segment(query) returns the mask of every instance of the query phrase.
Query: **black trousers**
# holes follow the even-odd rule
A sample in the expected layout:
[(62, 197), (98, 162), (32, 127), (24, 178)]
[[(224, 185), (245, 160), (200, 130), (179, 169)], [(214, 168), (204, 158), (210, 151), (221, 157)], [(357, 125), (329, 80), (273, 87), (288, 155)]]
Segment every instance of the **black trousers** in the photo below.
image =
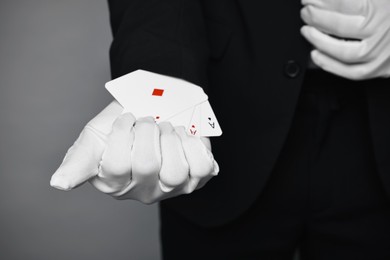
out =
[(307, 73), (293, 122), (286, 142), (265, 188), (251, 208), (236, 220), (224, 226), (213, 228), (204, 228), (197, 226), (178, 215), (174, 210), (160, 206), (162, 253), (165, 260), (233, 259), (292, 260), (296, 249), (300, 251), (300, 260), (350, 260), (390, 260), (390, 205), (376, 169), (369, 129), (367, 107), (364, 89), (367, 83), (350, 81), (319, 71)]

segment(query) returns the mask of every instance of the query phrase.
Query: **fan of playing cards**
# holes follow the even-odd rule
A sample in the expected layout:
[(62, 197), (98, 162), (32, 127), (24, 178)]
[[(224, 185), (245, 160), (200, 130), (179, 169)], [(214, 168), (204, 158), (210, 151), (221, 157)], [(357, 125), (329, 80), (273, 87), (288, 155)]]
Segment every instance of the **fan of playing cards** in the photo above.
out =
[(141, 117), (150, 116), (155, 118), (156, 124), (167, 120), (174, 126), (184, 126), (190, 135), (208, 137), (221, 135), (222, 131), (215, 116), (208, 99), (202, 88), (187, 81), (143, 70), (137, 70), (106, 83), (106, 88), (113, 96), (124, 108), (123, 113), (130, 112), (137, 118)]

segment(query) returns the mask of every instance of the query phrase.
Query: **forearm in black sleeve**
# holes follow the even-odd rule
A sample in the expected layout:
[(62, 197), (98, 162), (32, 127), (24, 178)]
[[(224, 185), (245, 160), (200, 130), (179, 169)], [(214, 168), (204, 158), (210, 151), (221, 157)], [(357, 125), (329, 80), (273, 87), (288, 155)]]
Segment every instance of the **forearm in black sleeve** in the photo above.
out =
[(113, 41), (110, 50), (110, 60), (112, 77), (115, 78), (138, 69), (143, 69), (162, 74), (185, 79), (207, 89), (207, 66), (209, 51), (201, 4), (196, 0), (108, 0), (109, 5), (111, 26), (113, 35)]

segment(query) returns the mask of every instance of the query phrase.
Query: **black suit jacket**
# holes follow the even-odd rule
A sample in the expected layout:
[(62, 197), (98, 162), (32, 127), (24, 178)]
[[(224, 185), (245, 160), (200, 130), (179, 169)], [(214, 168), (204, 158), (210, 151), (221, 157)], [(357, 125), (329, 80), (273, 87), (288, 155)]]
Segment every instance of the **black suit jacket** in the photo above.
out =
[[(224, 132), (221, 137), (212, 138), (213, 153), (221, 168), (219, 176), (214, 178), (203, 188), (189, 195), (184, 195), (161, 202), (161, 206), (173, 208), (195, 223), (205, 226), (215, 226), (229, 222), (244, 212), (252, 204), (263, 188), (280, 152), (287, 135), (293, 116), (308, 61), (310, 46), (300, 34), (299, 30), (303, 24), (300, 18), (301, 2), (297, 0), (252, 1), (244, 0), (109, 0), (111, 24), (114, 38), (110, 51), (112, 78), (117, 77), (137, 69), (144, 69), (185, 79), (203, 87), (208, 96)], [(390, 80), (375, 79), (366, 93), (369, 103), (371, 126), (377, 164), (385, 187), (390, 191), (390, 95)]]

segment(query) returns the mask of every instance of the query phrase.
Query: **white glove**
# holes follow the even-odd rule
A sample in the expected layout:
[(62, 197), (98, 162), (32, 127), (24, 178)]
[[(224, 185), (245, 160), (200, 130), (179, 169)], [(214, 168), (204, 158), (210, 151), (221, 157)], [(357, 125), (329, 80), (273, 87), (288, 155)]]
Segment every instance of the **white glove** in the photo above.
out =
[(301, 27), (301, 33), (315, 48), (311, 53), (311, 57), (314, 63), (321, 68), (331, 73), (353, 80), (360, 80), (381, 77), (390, 77), (390, 0), (302, 0), (303, 7), (301, 11), (301, 17), (307, 25)]
[(68, 151), (61, 165), (52, 177), (50, 184), (57, 189), (70, 190), (78, 186), (88, 180), (97, 189), (119, 199), (133, 199), (148, 204), (170, 197), (190, 193), (206, 184), (209, 179), (218, 174), (219, 168), (212, 155), (210, 142), (208, 138), (201, 138), (187, 135), (183, 126), (174, 128), (167, 122), (163, 122), (157, 125), (152, 117), (140, 118), (137, 122), (131, 113), (121, 114), (122, 108), (115, 100), (87, 124), (74, 144)]

